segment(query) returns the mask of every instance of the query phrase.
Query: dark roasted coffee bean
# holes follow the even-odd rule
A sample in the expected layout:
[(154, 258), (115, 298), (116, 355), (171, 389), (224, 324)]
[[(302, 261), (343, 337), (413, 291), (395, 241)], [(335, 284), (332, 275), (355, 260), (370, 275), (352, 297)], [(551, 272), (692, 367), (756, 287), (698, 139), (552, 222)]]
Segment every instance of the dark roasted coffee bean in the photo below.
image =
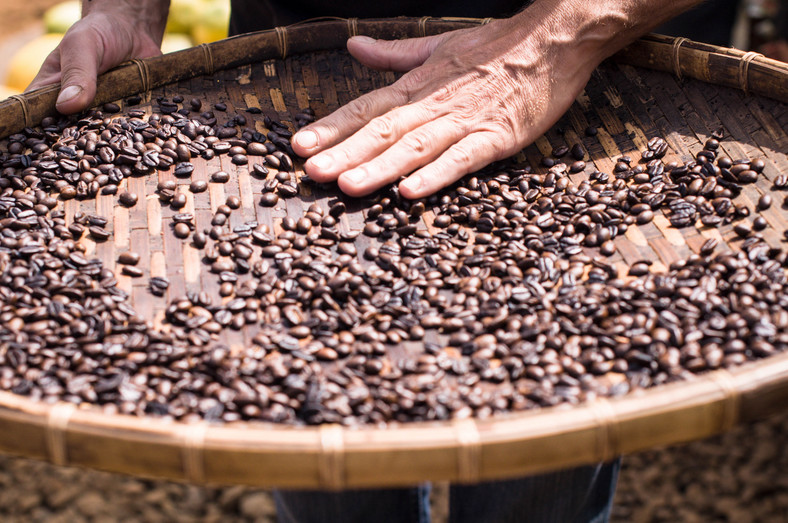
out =
[(199, 249), (204, 248), (207, 243), (207, 237), (205, 233), (201, 232), (195, 232), (192, 237), (192, 242), (195, 247)]
[(278, 203), (279, 199), (278, 195), (275, 193), (266, 193), (261, 196), (260, 205), (266, 207), (273, 207)]
[(229, 174), (223, 171), (219, 171), (214, 173), (211, 175), (211, 182), (218, 183), (227, 183), (229, 180)]
[(103, 242), (109, 239), (111, 235), (110, 232), (98, 226), (92, 226), (88, 229), (91, 238), (98, 242)]
[(376, 237), (380, 236), (381, 232), (382, 232), (381, 227), (374, 223), (367, 223), (363, 230), (363, 234), (370, 237)]
[(189, 186), (189, 190), (194, 193), (199, 193), (204, 192), (208, 187), (208, 183), (203, 180), (196, 180), (191, 182)]
[(239, 209), (241, 205), (241, 201), (239, 197), (237, 196), (232, 195), (227, 197), (226, 201), (226, 205), (231, 209)]
[(176, 237), (183, 239), (188, 237), (191, 233), (191, 229), (188, 224), (180, 222), (182, 223), (176, 223), (173, 227), (173, 231)]
[(135, 206), (138, 200), (138, 196), (134, 193), (125, 191), (119, 195), (118, 200), (122, 205), (126, 207), (130, 207)]
[(584, 147), (579, 143), (575, 143), (572, 147), (570, 151), (571, 156), (577, 161), (584, 160), (586, 153)]
[(124, 265), (121, 270), (122, 274), (132, 277), (136, 278), (137, 277), (142, 277), (144, 274), (143, 270), (137, 267), (128, 265)]
[(576, 173), (580, 172), (584, 170), (586, 166), (585, 162), (581, 160), (578, 160), (571, 164), (569, 171), (571, 173)]
[(194, 170), (194, 165), (188, 162), (181, 162), (176, 165), (173, 174), (177, 177), (187, 177), (191, 175)]
[(130, 251), (122, 253), (118, 256), (118, 263), (126, 265), (137, 265), (140, 259), (140, 257), (138, 253)]
[(761, 231), (767, 228), (768, 224), (767, 220), (762, 216), (757, 216), (753, 221), (753, 230), (757, 231)]
[(616, 249), (615, 244), (610, 240), (603, 243), (600, 247), (600, 253), (606, 256), (609, 256), (615, 253)]
[(170, 201), (170, 206), (174, 209), (180, 209), (186, 206), (187, 202), (186, 194), (181, 193), (176, 193)]

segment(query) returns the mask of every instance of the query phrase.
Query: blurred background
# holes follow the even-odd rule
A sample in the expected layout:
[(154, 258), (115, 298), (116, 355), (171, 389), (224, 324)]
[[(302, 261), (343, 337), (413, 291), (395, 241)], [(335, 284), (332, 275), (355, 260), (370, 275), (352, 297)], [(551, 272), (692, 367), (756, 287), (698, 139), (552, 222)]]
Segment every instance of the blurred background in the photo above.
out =
[[(0, 18), (0, 99), (23, 92), (36, 75), (45, 58), (59, 43), (63, 35), (73, 23), (81, 18), (81, 5), (79, 0), (4, 0), (0, 2), (6, 14)], [(171, 0), (171, 7), (162, 47), (164, 54), (193, 46), (226, 38), (229, 24), (230, 0)]]
[[(613, 522), (685, 522), (788, 523), (788, 408), (783, 416), (741, 427), (723, 436), (676, 447), (651, 451), (625, 457), (613, 516)], [(0, 455), (0, 521), (4, 523), (52, 522), (189, 522), (274, 521), (275, 511), (270, 491), (241, 487), (204, 487), (149, 480), (65, 467)], [(45, 58), (62, 38), (62, 34), (81, 16), (78, 0), (0, 0), (0, 99), (24, 91)], [(226, 37), (229, 17), (229, 0), (173, 0), (162, 51), (170, 52)], [(784, 20), (787, 0), (748, 0), (741, 5), (730, 44), (744, 50), (755, 49), (780, 59), (788, 58)], [(433, 496), (434, 522), (446, 522), (448, 504), (446, 484), (437, 484)]]
[[(57, 45), (68, 28), (81, 17), (80, 0), (0, 0), (5, 14), (0, 19), (0, 100), (10, 95), (21, 93), (32, 80), (46, 57)], [(788, 0), (743, 0), (738, 3), (737, 21), (730, 35), (729, 45), (744, 50), (755, 50), (773, 58), (788, 61), (788, 21)], [(171, 0), (171, 8), (162, 47), (164, 53), (173, 52), (195, 45), (212, 42), (227, 37), (231, 0)], [(675, 29), (669, 24), (661, 29), (668, 34), (673, 34)], [(714, 2), (707, 2), (710, 9)], [(708, 15), (703, 12), (702, 17), (706, 19)]]

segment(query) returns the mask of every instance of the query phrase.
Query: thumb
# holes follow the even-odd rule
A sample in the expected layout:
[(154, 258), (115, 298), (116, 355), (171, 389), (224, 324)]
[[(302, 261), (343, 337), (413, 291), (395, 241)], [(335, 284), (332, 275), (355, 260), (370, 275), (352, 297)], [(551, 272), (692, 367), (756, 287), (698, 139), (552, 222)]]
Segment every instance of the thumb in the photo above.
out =
[(103, 47), (87, 30), (70, 34), (68, 40), (64, 39), (60, 46), (61, 90), (56, 102), (56, 109), (63, 114), (71, 114), (81, 111), (90, 105), (96, 95), (96, 84), (99, 65), (102, 59)]
[(347, 46), (349, 53), (363, 64), (374, 69), (401, 71), (408, 71), (423, 64), (433, 52), (447, 37), (448, 33), (438, 35), (400, 40), (378, 40), (365, 36), (354, 36), (348, 40)]

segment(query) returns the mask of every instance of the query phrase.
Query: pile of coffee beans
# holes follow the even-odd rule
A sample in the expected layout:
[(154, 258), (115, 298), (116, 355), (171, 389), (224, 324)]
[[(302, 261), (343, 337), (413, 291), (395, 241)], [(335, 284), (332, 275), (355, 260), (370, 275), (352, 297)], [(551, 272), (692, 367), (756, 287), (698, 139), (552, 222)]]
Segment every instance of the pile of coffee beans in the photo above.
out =
[[(139, 196), (122, 188), (123, 179), (170, 170), (193, 194), (207, 191), (207, 182), (191, 179), (196, 156), (208, 160), (226, 154), (238, 170), (248, 170), (260, 193), (259, 206), (276, 207), (314, 181), (295, 174), (289, 127), (265, 117), (266, 134), (245, 127), (252, 119), (239, 113), (220, 125), (214, 110), (202, 112), (202, 100), (159, 99), (155, 115), (132, 109), (122, 114), (116, 103), (76, 120), (50, 118), (9, 138), (0, 161), (0, 388), (43, 401), (95, 404), (107, 412), (222, 421), (259, 420), (296, 424), (339, 423), (349, 425), (474, 417), (619, 395), (774, 354), (788, 347), (787, 252), (767, 244), (759, 232), (769, 225), (763, 217), (747, 218), (773, 205), (767, 193), (752, 210), (737, 200), (744, 184), (756, 182), (766, 165), (761, 159), (732, 159), (720, 153), (721, 133), (712, 136), (693, 160), (685, 163), (663, 161), (669, 147), (663, 138), (653, 138), (639, 160), (619, 157), (611, 174), (592, 170), (581, 143), (555, 149), (538, 170), (509, 161), (497, 163), (424, 200), (408, 201), (392, 186), (361, 202), (343, 199), (335, 187), (312, 187), (336, 194), (327, 206), (312, 202), (302, 215), (273, 219), (273, 225), (229, 219), (242, 205), (235, 195), (216, 208), (209, 228), (199, 229), (179, 184), (167, 179), (157, 185), (158, 199), (173, 209), (171, 234), (199, 253), (206, 269), (219, 281), (218, 296), (197, 290), (171, 297), (167, 277), (149, 278), (149, 291), (166, 302), (165, 326), (158, 330), (131, 307), (113, 272), (88, 255), (80, 239), (87, 233), (97, 243), (111, 238), (105, 217), (78, 212), (69, 224), (58, 200), (117, 194), (119, 204), (134, 208)], [(605, 259), (616, 252), (616, 238), (632, 227), (646, 225), (662, 212), (673, 227), (730, 225), (742, 239), (735, 253), (710, 239), (697, 254), (654, 272), (648, 259), (634, 263), (624, 275)], [(121, 274), (145, 278), (138, 253), (124, 252), (117, 259)], [(223, 342), (225, 331), (244, 331), (251, 343), (235, 348)], [(340, 224), (348, 213), (363, 214), (363, 225), (353, 230)], [(228, 183), (234, 174), (219, 170), (210, 174), (210, 183)], [(294, 116), (298, 127), (314, 120), (308, 110)], [(776, 180), (775, 190), (788, 187), (785, 175)], [(225, 114), (226, 103), (213, 108)]]

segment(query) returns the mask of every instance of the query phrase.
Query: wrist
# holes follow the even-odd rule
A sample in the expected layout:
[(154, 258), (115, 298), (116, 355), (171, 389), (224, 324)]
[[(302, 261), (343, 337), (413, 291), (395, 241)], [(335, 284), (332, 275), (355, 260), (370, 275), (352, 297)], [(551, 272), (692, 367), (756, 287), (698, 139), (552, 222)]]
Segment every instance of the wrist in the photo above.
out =
[(603, 60), (654, 28), (693, 6), (698, 4), (703, 0), (605, 0), (589, 2), (585, 0), (538, 0), (532, 6), (516, 15), (511, 19), (521, 31), (532, 33), (538, 32), (537, 37), (542, 51), (565, 51), (563, 58), (589, 64), (591, 70)]

